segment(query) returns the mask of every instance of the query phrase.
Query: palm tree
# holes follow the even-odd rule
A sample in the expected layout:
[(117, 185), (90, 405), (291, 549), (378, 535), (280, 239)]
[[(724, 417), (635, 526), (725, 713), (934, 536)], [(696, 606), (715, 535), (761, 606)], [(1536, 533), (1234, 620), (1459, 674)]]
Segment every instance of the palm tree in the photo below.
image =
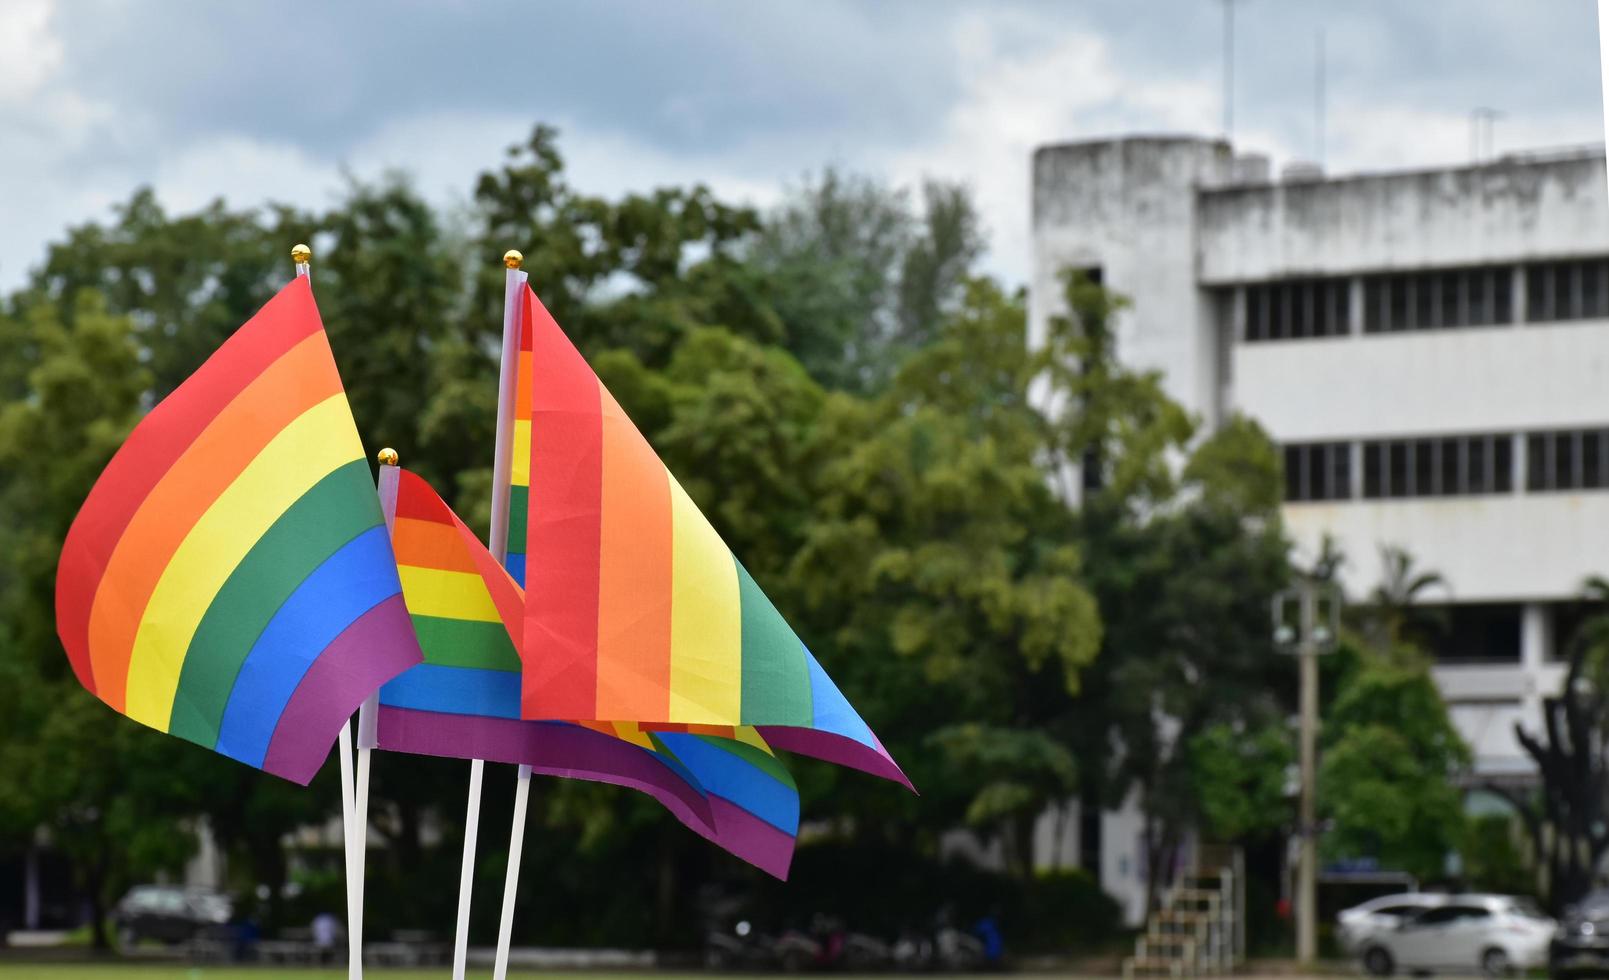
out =
[(1366, 607), (1370, 638), (1382, 650), (1392, 650), (1404, 644), (1424, 643), (1447, 627), (1445, 610), (1425, 607), (1425, 595), (1438, 588), (1450, 595), (1450, 588), (1444, 576), (1433, 570), (1416, 570), (1414, 559), (1405, 549), (1394, 545), (1382, 545), (1380, 549), (1383, 572), (1380, 582), (1371, 593)]
[(1543, 699), (1540, 731), (1529, 731), (1521, 722), (1514, 725), (1517, 740), (1536, 765), (1541, 786), (1526, 793), (1488, 782), (1486, 788), (1507, 799), (1521, 818), (1531, 838), (1549, 908), (1557, 913), (1587, 894), (1609, 849), (1609, 682), (1605, 669), (1605, 651), (1609, 649), (1609, 580), (1595, 575), (1583, 582), (1582, 599), (1595, 609), (1563, 650), (1568, 667), (1561, 690)]

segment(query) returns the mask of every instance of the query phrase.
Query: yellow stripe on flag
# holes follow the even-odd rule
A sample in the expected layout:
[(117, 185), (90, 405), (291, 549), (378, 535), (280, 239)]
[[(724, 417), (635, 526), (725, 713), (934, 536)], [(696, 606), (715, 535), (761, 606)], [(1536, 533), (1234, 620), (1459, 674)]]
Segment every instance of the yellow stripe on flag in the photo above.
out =
[(510, 481), (513, 486), (530, 486), (531, 437), (531, 421), (527, 419), (517, 419), (513, 426), (511, 468)]
[(225, 489), (189, 531), (159, 579), (139, 625), (129, 659), (125, 714), (160, 731), (167, 732), (175, 693), (188, 648), (202, 617), (227, 579), (255, 543), (291, 505), (334, 469), (364, 455), (344, 393), (337, 393), (310, 408), (280, 431)]
[(769, 755), (774, 755), (773, 751), (754, 726), (739, 726), (734, 729), (732, 738), (736, 741), (747, 744), (764, 752)]
[(672, 598), (669, 721), (683, 723), (734, 725), (740, 722), (741, 694), (741, 617), (740, 594), (735, 562), (729, 550), (677, 481), (669, 474), (672, 515)]
[(618, 738), (656, 752), (657, 748), (647, 733), (643, 732), (636, 722), (613, 722), (612, 726), (614, 735)]
[(501, 618), (484, 581), (479, 574), (407, 565), (401, 565), (399, 571), (405, 604), (412, 615), (485, 622), (501, 622)]

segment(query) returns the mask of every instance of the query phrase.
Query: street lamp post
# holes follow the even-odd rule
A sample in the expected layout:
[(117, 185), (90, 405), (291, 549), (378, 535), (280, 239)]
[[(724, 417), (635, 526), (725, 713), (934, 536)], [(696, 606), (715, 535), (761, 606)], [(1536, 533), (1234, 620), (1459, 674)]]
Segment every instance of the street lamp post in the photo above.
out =
[(1316, 733), (1318, 722), (1318, 682), (1317, 655), (1334, 651), (1337, 642), (1341, 601), (1339, 590), (1332, 584), (1304, 578), (1298, 585), (1278, 593), (1273, 600), (1274, 643), (1280, 650), (1298, 655), (1300, 679), (1299, 695), (1301, 783), (1299, 824), (1300, 856), (1295, 910), (1297, 918), (1297, 957), (1302, 964), (1312, 963), (1316, 957), (1316, 888), (1317, 866), (1316, 787)]

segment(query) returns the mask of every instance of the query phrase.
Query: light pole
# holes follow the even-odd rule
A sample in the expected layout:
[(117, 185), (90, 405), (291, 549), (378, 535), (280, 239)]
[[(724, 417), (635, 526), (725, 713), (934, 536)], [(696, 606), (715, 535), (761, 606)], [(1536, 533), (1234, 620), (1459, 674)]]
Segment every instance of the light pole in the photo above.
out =
[(1296, 901), (1298, 960), (1306, 965), (1316, 959), (1316, 906), (1317, 838), (1315, 797), (1316, 781), (1316, 733), (1318, 721), (1318, 654), (1332, 652), (1337, 644), (1341, 595), (1335, 585), (1304, 578), (1299, 584), (1277, 594), (1273, 601), (1274, 642), (1280, 650), (1298, 655), (1300, 678), (1299, 700), (1301, 785), (1299, 823), (1300, 855)]

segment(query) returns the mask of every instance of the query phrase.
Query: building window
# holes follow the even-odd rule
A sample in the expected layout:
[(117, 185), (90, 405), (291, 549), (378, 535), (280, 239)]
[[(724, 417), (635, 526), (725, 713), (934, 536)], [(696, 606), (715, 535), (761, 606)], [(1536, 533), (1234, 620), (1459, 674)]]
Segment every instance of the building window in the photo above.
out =
[(1245, 289), (1246, 315), (1246, 340), (1251, 342), (1346, 335), (1350, 330), (1350, 296), (1349, 281), (1345, 279), (1293, 279), (1249, 285)]
[(1509, 492), (1512, 488), (1512, 441), (1510, 436), (1492, 434), (1438, 438), (1369, 441), (1363, 444), (1363, 496), (1371, 499), (1429, 496), (1446, 496)]
[(1364, 329), (1366, 333), (1378, 333), (1500, 324), (1513, 322), (1512, 269), (1504, 265), (1433, 272), (1371, 275), (1364, 278)]
[(1529, 265), (1526, 270), (1527, 320), (1533, 322), (1609, 317), (1609, 258)]
[(1440, 664), (1492, 664), (1520, 662), (1522, 605), (1517, 603), (1458, 603), (1438, 606), (1411, 607), (1406, 631), (1410, 639), (1426, 647)]
[(1532, 433), (1527, 436), (1526, 489), (1532, 491), (1554, 491), (1609, 488), (1609, 429), (1588, 429)]
[(1600, 604), (1579, 600), (1548, 603), (1552, 618), (1551, 631), (1551, 647), (1546, 651), (1548, 659), (1556, 661), (1567, 659), (1572, 645), (1577, 639), (1588, 622), (1603, 612)]
[(1285, 501), (1292, 502), (1347, 499), (1351, 497), (1351, 444), (1346, 442), (1292, 444), (1284, 446)]

